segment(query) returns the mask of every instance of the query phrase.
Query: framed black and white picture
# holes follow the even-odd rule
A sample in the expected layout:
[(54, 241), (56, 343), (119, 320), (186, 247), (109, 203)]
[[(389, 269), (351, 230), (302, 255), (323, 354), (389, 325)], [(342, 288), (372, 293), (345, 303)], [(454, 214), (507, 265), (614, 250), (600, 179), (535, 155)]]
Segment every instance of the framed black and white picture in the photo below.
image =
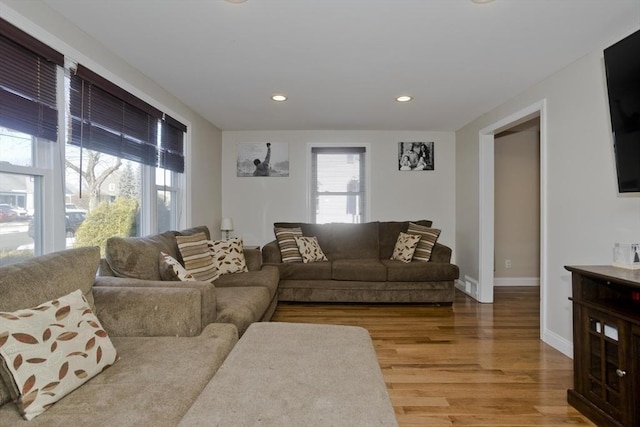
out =
[(398, 142), (398, 170), (403, 171), (434, 171), (434, 141), (430, 142)]
[(289, 177), (289, 162), (288, 143), (267, 143), (240, 143), (237, 147), (237, 177)]

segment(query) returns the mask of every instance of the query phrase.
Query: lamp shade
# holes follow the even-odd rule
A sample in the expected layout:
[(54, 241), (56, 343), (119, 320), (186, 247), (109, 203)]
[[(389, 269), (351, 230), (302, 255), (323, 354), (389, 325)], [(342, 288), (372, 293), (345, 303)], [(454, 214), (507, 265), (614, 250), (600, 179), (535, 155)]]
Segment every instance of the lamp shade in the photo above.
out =
[(233, 230), (233, 222), (232, 218), (223, 218), (221, 222), (220, 230), (223, 231), (229, 231)]

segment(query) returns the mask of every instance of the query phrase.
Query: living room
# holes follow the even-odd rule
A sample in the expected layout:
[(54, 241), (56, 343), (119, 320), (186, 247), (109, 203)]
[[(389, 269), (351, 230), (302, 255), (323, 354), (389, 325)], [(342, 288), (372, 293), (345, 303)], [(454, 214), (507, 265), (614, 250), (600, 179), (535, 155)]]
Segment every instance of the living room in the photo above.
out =
[[(279, 221), (304, 221), (308, 219), (308, 201), (309, 147), (350, 143), (368, 148), (369, 191), (367, 211), (369, 220), (404, 220), (430, 219), (442, 232), (440, 240), (453, 249), (453, 262), (460, 267), (459, 287), (481, 301), (491, 303), (493, 296), (493, 241), (486, 236), (493, 233), (492, 198), (491, 150), (494, 135), (524, 120), (539, 116), (540, 124), (541, 175), (540, 250), (541, 339), (567, 356), (572, 357), (571, 276), (563, 266), (577, 264), (610, 264), (615, 242), (640, 242), (640, 199), (636, 194), (626, 195), (618, 193), (603, 63), (603, 49), (640, 28), (640, 15), (637, 2), (612, 2), (623, 12), (605, 38), (591, 42), (595, 48), (572, 57), (564, 66), (453, 128), (428, 127), (421, 130), (371, 130), (302, 128), (277, 130), (219, 128), (161, 86), (41, 1), (2, 0), (0, 7), (1, 17), (144, 99), (162, 106), (188, 125), (186, 182), (189, 190), (184, 225), (205, 225), (217, 235), (222, 218), (234, 218), (234, 235), (242, 237), (247, 245), (263, 245), (273, 239), (273, 223)], [(287, 143), (290, 168), (288, 178), (240, 178), (236, 172), (237, 148), (241, 143)], [(426, 172), (400, 172), (397, 165), (398, 143), (403, 141), (433, 141), (436, 159), (434, 170)], [(498, 0), (487, 6), (501, 6)], [(502, 75), (506, 82), (515, 77)]]

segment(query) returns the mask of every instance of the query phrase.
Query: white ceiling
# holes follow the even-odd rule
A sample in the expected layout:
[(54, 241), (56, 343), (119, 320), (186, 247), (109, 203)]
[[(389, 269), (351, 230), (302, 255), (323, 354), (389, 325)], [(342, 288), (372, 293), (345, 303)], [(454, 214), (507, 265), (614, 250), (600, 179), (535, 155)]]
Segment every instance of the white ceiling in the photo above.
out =
[[(43, 0), (47, 4), (167, 90), (222, 130), (455, 130), (594, 49), (603, 48), (640, 27), (640, 0), (499, 0), (480, 6), (468, 0), (250, 0), (238, 5), (222, 0)], [(273, 93), (285, 93), (290, 99), (282, 104), (269, 100)], [(410, 103), (397, 103), (394, 97), (405, 93), (415, 97)]]

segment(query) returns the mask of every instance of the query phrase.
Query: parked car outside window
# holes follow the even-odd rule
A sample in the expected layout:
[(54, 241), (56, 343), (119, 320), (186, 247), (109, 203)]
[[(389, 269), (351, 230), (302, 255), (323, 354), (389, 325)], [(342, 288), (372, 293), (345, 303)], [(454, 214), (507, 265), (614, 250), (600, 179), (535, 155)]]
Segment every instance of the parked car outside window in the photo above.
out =
[(18, 219), (18, 214), (8, 205), (0, 205), (0, 222), (6, 222), (13, 221), (17, 219)]

